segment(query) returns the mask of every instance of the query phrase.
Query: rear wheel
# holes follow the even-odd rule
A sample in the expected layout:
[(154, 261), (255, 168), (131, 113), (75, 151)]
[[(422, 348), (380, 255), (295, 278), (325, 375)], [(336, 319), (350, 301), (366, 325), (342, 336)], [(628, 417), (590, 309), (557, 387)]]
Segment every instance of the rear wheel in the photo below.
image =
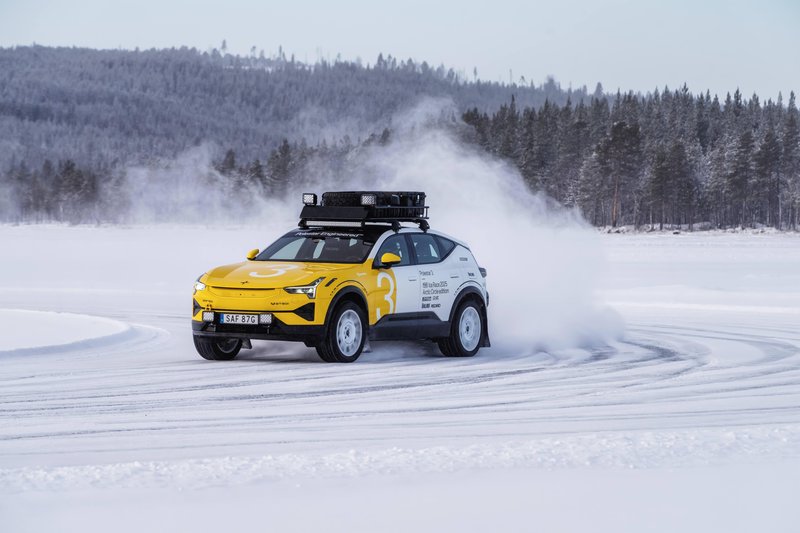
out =
[(366, 337), (366, 318), (361, 308), (353, 302), (345, 302), (337, 308), (333, 314), (324, 340), (316, 348), (318, 354), (323, 361), (348, 363), (357, 360), (363, 349)]
[(205, 337), (193, 335), (194, 344), (198, 353), (205, 359), (210, 360), (232, 360), (237, 356), (242, 347), (242, 340), (233, 338), (217, 338)]
[(454, 316), (449, 337), (440, 339), (436, 342), (444, 356), (465, 357), (470, 357), (476, 354), (480, 348), (484, 333), (485, 327), (482, 310), (479, 303), (473, 300), (468, 300), (459, 306)]

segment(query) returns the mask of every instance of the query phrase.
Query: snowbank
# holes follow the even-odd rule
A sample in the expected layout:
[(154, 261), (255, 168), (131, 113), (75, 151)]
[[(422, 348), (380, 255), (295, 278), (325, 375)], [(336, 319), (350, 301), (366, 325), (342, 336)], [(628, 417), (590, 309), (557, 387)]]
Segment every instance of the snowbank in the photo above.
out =
[(78, 314), (12, 309), (0, 309), (0, 356), (26, 354), (51, 353), (84, 348), (113, 341), (129, 332), (131, 327), (123, 323), (111, 319)]

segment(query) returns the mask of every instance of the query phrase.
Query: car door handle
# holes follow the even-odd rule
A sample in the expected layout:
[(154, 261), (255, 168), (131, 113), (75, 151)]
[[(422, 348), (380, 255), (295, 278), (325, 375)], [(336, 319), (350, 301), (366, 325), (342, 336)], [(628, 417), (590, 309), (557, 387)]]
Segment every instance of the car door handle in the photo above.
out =
[(449, 277), (452, 279), (457, 279), (461, 276), (457, 274), (453, 274)]
[(409, 280), (407, 281), (417, 281), (417, 278), (415, 277), (411, 277), (407, 279)]

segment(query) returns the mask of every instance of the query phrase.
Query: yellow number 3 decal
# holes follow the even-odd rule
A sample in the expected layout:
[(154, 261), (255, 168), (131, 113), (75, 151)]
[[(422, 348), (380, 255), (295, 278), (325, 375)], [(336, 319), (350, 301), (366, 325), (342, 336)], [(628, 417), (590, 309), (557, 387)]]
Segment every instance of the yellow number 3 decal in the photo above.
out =
[[(384, 296), (384, 300), (389, 303), (389, 310), (387, 314), (392, 314), (394, 311), (395, 302), (394, 304), (395, 283), (393, 277), (389, 274), (385, 272), (380, 272), (377, 278), (377, 286), (380, 288), (384, 279), (388, 281), (389, 285), (389, 292)], [(381, 306), (379, 305), (376, 310), (376, 320), (380, 320), (381, 316)]]

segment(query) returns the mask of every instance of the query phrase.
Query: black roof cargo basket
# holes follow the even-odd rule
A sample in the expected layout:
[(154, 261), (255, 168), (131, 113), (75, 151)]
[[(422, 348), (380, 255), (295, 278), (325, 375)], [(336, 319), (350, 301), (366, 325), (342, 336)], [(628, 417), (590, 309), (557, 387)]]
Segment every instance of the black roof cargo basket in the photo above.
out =
[(428, 229), (428, 208), (425, 204), (425, 192), (344, 191), (346, 192), (329, 192), (323, 193), (320, 205), (317, 205), (317, 198), (315, 194), (307, 193), (303, 195), (304, 206), (300, 216), (300, 227), (351, 224), (380, 223), (390, 223), (395, 231), (399, 230), (401, 222), (412, 222), (418, 224), (423, 231)]

